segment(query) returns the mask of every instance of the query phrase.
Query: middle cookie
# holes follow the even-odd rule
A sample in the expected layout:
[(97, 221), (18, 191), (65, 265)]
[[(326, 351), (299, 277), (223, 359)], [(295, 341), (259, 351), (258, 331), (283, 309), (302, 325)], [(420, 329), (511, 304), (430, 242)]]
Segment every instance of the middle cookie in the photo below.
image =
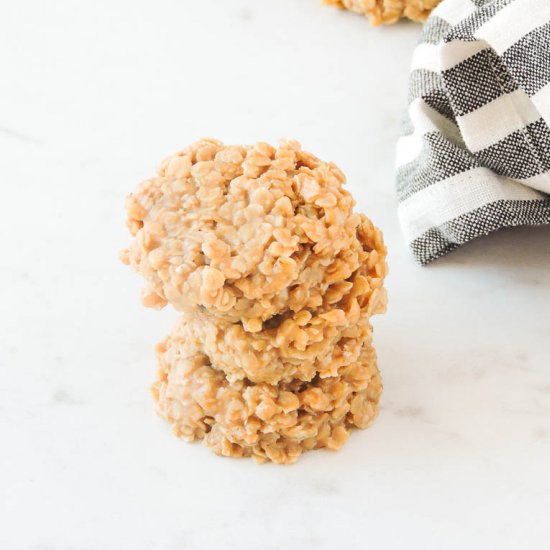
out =
[(235, 382), (246, 378), (252, 382), (274, 384), (296, 380), (307, 382), (318, 376), (322, 378), (336, 376), (339, 369), (357, 360), (363, 346), (372, 342), (372, 328), (366, 315), (350, 324), (343, 311), (336, 309), (315, 317), (305, 310), (287, 318), (277, 327), (269, 328), (256, 333), (246, 332), (241, 324), (214, 319), (207, 315), (195, 315), (190, 323), (184, 316), (178, 323), (172, 333), (184, 339), (189, 338), (201, 342), (203, 350), (217, 368), (223, 371), (229, 381)]

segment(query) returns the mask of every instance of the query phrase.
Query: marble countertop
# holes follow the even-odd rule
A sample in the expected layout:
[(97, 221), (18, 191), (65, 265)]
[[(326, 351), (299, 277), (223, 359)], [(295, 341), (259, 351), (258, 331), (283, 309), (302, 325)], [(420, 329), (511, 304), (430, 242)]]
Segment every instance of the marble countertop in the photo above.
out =
[[(0, 177), (1, 183), (0, 336), (0, 548), (8, 550), (131, 550), (423, 549), (539, 549), (547, 547), (550, 531), (550, 228), (511, 230), (476, 241), (425, 269), (417, 266), (405, 246), (397, 221), (393, 185), (394, 145), (406, 96), (407, 68), (420, 28), (412, 23), (373, 29), (361, 17), (319, 6), (317, 0), (200, 0), (46, 2), (28, 0), (4, 4), (0, 21)], [(309, 452), (290, 468), (219, 458), (199, 444), (190, 445), (172, 436), (167, 425), (154, 415), (148, 387), (154, 376), (153, 345), (167, 333), (177, 315), (143, 309), (139, 302), (140, 278), (117, 261), (117, 251), (128, 243), (122, 202), (138, 181), (151, 175), (160, 158), (203, 135), (214, 135), (228, 142), (274, 141), (283, 136), (299, 138), (305, 148), (337, 163), (346, 173), (359, 207), (383, 228), (390, 251), (389, 312), (373, 321), (385, 389), (379, 418), (370, 430), (355, 432), (341, 452)]]

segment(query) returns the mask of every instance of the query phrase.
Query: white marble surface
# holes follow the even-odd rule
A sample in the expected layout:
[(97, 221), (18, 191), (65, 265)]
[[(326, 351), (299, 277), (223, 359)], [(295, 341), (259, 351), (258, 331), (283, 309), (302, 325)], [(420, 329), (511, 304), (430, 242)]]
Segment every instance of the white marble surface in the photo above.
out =
[[(372, 30), (361, 17), (319, 7), (317, 0), (42, 1), (3, 2), (0, 23), (0, 240), (0, 546), (1, 550), (396, 549), (537, 549), (548, 548), (550, 495), (550, 228), (514, 230), (479, 240), (426, 269), (416, 266), (399, 233), (393, 191), (393, 148), (406, 95), (407, 65), (420, 28), (412, 24)], [(141, 280), (117, 261), (117, 251), (129, 241), (123, 223), (123, 199), (139, 180), (150, 175), (161, 157), (202, 135), (215, 135), (231, 143), (296, 136), (310, 150), (341, 165), (360, 206), (384, 229), (390, 251), (390, 312), (374, 322), (385, 391), (379, 419), (370, 430), (355, 432), (341, 452), (307, 453), (294, 467), (258, 466), (247, 460), (220, 459), (201, 446), (178, 441), (154, 414), (147, 388), (154, 375), (153, 345), (166, 334), (176, 315), (142, 309), (138, 297)]]

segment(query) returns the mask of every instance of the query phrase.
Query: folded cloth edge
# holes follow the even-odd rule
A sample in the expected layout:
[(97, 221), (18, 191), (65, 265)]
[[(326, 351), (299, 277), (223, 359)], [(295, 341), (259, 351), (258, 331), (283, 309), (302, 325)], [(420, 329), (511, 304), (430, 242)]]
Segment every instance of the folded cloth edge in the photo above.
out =
[[(405, 236), (414, 255), (420, 264), (427, 264), (475, 238), (507, 227), (550, 224), (550, 197), (545, 191), (550, 188), (550, 130), (544, 116), (533, 117), (533, 112), (549, 113), (550, 70), (545, 69), (550, 49), (550, 9), (544, 0), (496, 0), (485, 2), (478, 0), (443, 0), (426, 23), (421, 40), (414, 54), (409, 87), (409, 106), (397, 152), (397, 192), (399, 217)], [(484, 113), (495, 112), (495, 103), (511, 94), (517, 99), (523, 87), (535, 107), (530, 113), (531, 120), (524, 119), (521, 111), (513, 114), (512, 126), (500, 128), (501, 137), (481, 151), (472, 151), (467, 147), (468, 133), (461, 134), (467, 118), (469, 131), (477, 126), (485, 140), (491, 133), (485, 126)], [(536, 78), (523, 69), (522, 53), (529, 51), (530, 70), (536, 72)], [(507, 30), (513, 21), (514, 32)], [(489, 80), (483, 81), (484, 69)], [(542, 102), (547, 110), (538, 108)]]

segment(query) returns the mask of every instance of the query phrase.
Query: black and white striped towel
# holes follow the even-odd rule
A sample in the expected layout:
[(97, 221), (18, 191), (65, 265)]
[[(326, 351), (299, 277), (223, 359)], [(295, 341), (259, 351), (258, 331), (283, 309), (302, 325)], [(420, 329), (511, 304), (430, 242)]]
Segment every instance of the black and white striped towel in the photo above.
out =
[(550, 0), (443, 0), (426, 22), (421, 41), (413, 55), (408, 113), (397, 149), (397, 185), (399, 216), (405, 236), (416, 258), (424, 265), (472, 239), (504, 227), (527, 225), (550, 224)]

